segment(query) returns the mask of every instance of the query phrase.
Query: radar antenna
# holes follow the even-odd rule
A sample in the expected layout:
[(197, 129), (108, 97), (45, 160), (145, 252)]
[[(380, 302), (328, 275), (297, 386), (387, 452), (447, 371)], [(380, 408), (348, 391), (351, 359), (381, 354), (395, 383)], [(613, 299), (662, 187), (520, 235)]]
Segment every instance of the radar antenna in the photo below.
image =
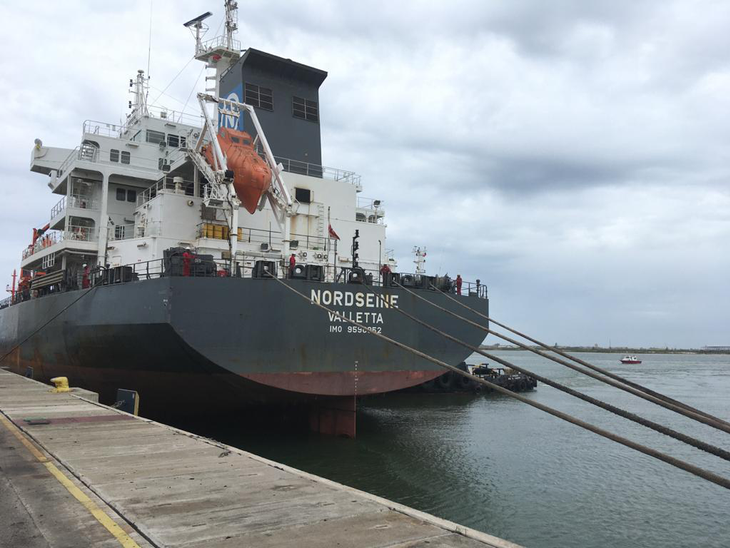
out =
[(195, 55), (197, 56), (202, 49), (202, 38), (210, 28), (203, 22), (208, 18), (212, 16), (212, 12), (206, 12), (183, 24), (183, 26), (190, 29), (194, 36), (196, 41)]

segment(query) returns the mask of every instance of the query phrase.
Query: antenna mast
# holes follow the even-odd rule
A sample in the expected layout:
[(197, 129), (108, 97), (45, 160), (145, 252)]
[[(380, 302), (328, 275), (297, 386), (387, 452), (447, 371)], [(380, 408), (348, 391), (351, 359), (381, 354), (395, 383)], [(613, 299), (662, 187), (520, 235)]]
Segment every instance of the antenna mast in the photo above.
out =
[[(207, 12), (187, 22), (183, 25), (190, 29), (196, 39), (195, 54), (196, 59), (206, 63), (206, 68), (213, 72), (205, 76), (207, 82), (214, 81), (214, 86), (206, 87), (205, 91), (217, 98), (220, 96), (220, 81), (224, 73), (241, 58), (241, 49), (240, 42), (233, 37), (238, 29), (237, 21), (238, 5), (235, 0), (225, 0), (225, 34), (203, 42), (202, 39), (208, 28), (203, 22), (213, 14)], [(216, 131), (219, 125), (220, 113), (213, 118)]]
[(422, 275), (426, 273), (425, 265), (427, 252), (425, 246), (422, 250), (419, 246), (414, 246), (413, 251), (415, 258), (414, 262), (416, 265), (416, 275)]
[[(234, 40), (233, 35), (238, 29), (238, 5), (236, 1), (226, 0), (225, 3), (226, 19), (225, 23), (226, 41), (226, 47), (230, 50), (234, 50)], [(240, 43), (238, 48), (240, 51)]]
[(147, 98), (148, 78), (145, 77), (144, 71), (140, 69), (137, 72), (136, 80), (130, 79), (129, 84), (129, 92), (134, 95), (134, 99), (129, 102), (129, 108), (132, 109), (127, 118), (128, 122), (133, 119), (137, 119), (149, 115), (147, 103)]

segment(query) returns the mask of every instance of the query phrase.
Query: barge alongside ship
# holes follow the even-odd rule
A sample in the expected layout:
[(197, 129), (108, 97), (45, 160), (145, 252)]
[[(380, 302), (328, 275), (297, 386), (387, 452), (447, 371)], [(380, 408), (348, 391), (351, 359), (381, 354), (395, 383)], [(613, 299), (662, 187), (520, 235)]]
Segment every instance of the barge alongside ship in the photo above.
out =
[[(314, 403), (318, 430), (355, 435), (355, 397), (396, 390), (426, 382), (444, 373), (438, 367), (386, 343), (295, 296), (270, 277), (278, 277), (303, 294), (352, 319), (453, 365), (462, 362), (470, 352), (418, 326), (392, 309), (401, 308), (461, 340), (478, 347), (484, 333), (429, 306), (402, 289), (399, 283), (448, 309), (461, 308), (434, 287), (457, 293), (449, 280), (427, 276), (420, 265), (415, 274), (395, 274), (398, 265), (386, 245), (383, 202), (360, 198), (361, 181), (355, 173), (321, 166), (318, 89), (327, 73), (253, 49), (242, 52), (233, 36), (236, 29), (236, 3), (226, 2), (226, 34), (203, 43), (204, 16), (186, 23), (196, 36), (196, 58), (209, 66), (215, 86), (199, 97), (203, 117), (195, 121), (168, 110), (153, 112), (146, 99), (147, 79), (141, 71), (130, 84), (136, 93), (132, 111), (122, 126), (85, 121), (80, 147), (74, 150), (46, 147), (37, 139), (30, 170), (47, 175), (52, 192), (63, 195), (48, 224), (33, 231), (33, 241), (23, 254), (19, 286), (0, 311), (0, 347), (6, 366), (44, 381), (59, 374), (100, 393), (103, 402), (113, 402), (117, 387), (138, 390), (143, 414), (154, 417), (179, 408), (227, 409), (266, 403)], [(486, 286), (463, 283), (455, 297), (487, 315)], [(243, 176), (243, 162), (235, 163), (232, 148), (251, 138), (250, 176)], [(475, 313), (470, 319), (486, 325)], [(228, 155), (220, 148), (225, 138)]]

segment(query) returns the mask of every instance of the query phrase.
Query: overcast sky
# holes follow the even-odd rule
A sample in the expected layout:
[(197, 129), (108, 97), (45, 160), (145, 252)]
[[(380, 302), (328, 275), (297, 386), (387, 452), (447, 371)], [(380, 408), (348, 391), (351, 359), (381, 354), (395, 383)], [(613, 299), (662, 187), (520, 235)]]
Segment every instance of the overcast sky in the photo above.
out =
[[(402, 270), (413, 270), (411, 247), (428, 246), (428, 272), (479, 278), (489, 286), (492, 316), (552, 343), (686, 347), (730, 342), (730, 2), (612, 0), (608, 1), (372, 2), (240, 0), (238, 39), (244, 44), (329, 71), (320, 96), (324, 164), (362, 173), (365, 196), (382, 199), (387, 209), (388, 246), (396, 249)], [(0, 61), (3, 130), (0, 135), (4, 203), (0, 239), (0, 272), (7, 283), (35, 226), (45, 225), (58, 196), (49, 193), (46, 177), (28, 172), (33, 140), (38, 136), (49, 146), (77, 147), (84, 119), (118, 122), (126, 112), (128, 79), (147, 67), (150, 1), (117, 2), (2, 2), (0, 16), (5, 23)], [(181, 110), (193, 90), (202, 90), (201, 64), (192, 60), (193, 40), (181, 23), (205, 11), (212, 10), (210, 37), (223, 19), (222, 1), (152, 1), (151, 101)]]

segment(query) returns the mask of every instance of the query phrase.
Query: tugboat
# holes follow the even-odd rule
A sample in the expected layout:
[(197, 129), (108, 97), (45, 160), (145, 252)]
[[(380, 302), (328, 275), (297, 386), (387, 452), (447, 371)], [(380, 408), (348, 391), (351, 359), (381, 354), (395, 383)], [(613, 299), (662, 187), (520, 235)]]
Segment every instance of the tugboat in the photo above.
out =
[(642, 362), (637, 356), (633, 355), (626, 355), (620, 360), (622, 364), (641, 364)]
[[(438, 337), (391, 309), (400, 308), (476, 347), (485, 333), (432, 308), (401, 288), (405, 287), (486, 327), (486, 320), (456, 305), (442, 291), (487, 316), (487, 290), (484, 284), (463, 282), (457, 293), (444, 278), (398, 272), (393, 251), (387, 248), (384, 201), (362, 198), (361, 178), (352, 171), (325, 167), (321, 160), (319, 88), (327, 72), (251, 48), (243, 51), (234, 36), (237, 29), (237, 2), (226, 0), (225, 34), (203, 42), (209, 12), (184, 24), (195, 36), (195, 57), (213, 72), (205, 79), (215, 85), (198, 95), (200, 118), (147, 105), (148, 78), (142, 70), (129, 82), (135, 96), (124, 124), (84, 121), (80, 144), (74, 148), (49, 147), (36, 138), (30, 166), (60, 198), (22, 253), (18, 286), (0, 306), (0, 355), (5, 366), (43, 381), (66, 375), (73, 384), (99, 392), (102, 402), (113, 404), (119, 387), (139, 392), (141, 413), (159, 419), (172, 411), (189, 410), (195, 413), (268, 404), (307, 404), (313, 430), (355, 436), (355, 398), (417, 385), (443, 375), (441, 369), (311, 305), (316, 302), (450, 364), (460, 364), (471, 351)], [(301, 299), (281, 283), (307, 296)]]

